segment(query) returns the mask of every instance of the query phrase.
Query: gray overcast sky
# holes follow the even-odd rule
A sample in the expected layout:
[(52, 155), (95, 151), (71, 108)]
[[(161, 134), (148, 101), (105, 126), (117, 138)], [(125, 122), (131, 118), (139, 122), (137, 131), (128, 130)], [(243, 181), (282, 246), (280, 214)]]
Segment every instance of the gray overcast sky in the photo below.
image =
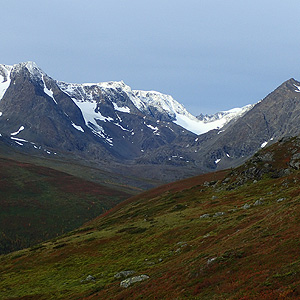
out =
[(0, 63), (13, 64), (29, 60), (34, 61), (49, 75), (55, 79), (77, 83), (122, 80), (134, 89), (155, 90), (171, 95), (180, 102), (193, 114), (210, 113), (242, 106), (259, 101), (284, 81), (292, 77), (300, 81), (300, 35), (300, 0), (213, 0), (87, 0), (8, 0), (0, 0), (1, 14), (0, 48), (1, 58)]

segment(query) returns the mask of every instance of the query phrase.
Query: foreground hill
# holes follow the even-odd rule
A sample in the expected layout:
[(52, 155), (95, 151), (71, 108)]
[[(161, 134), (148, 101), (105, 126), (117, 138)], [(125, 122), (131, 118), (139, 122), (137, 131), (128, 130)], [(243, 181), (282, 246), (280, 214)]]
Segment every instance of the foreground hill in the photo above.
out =
[(0, 216), (0, 254), (5, 253), (22, 248), (31, 246), (40, 242), (60, 235), (74, 229), (114, 206), (121, 201), (129, 197), (127, 193), (110, 188), (80, 179), (62, 172), (55, 171), (55, 170), (7, 159), (0, 157), (0, 203), (1, 207)]
[(299, 299), (300, 294), (299, 224), (300, 220), (299, 195), (300, 170), (300, 138), (289, 138), (262, 150), (245, 164), (236, 169), (203, 175), (155, 189), (129, 199), (72, 233), (32, 248), (0, 257), (0, 298), (5, 299), (245, 299)]

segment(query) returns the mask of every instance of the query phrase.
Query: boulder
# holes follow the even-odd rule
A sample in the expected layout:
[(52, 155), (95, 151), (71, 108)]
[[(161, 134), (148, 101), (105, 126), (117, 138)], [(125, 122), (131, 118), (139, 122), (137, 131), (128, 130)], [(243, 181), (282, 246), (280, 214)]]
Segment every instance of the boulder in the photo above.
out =
[(260, 200), (256, 200), (254, 204), (252, 205), (256, 206), (263, 205), (263, 201)]
[(89, 275), (83, 280), (81, 280), (81, 283), (95, 281), (96, 279), (94, 276), (90, 275)]
[(223, 212), (216, 212), (213, 216), (213, 217), (217, 217), (225, 215), (225, 213)]
[(136, 272), (132, 270), (127, 270), (129, 271), (121, 271), (115, 274), (114, 276), (116, 279), (125, 278), (129, 277), (129, 276), (134, 274)]
[(250, 205), (246, 203), (246, 204), (241, 207), (244, 209), (249, 209), (251, 206)]
[(140, 275), (138, 276), (137, 276), (125, 279), (126, 280), (121, 281), (120, 286), (120, 287), (127, 288), (134, 283), (139, 282), (146, 280), (150, 278), (148, 275)]
[(201, 219), (205, 219), (210, 217), (210, 215), (208, 214), (204, 214), (199, 217)]

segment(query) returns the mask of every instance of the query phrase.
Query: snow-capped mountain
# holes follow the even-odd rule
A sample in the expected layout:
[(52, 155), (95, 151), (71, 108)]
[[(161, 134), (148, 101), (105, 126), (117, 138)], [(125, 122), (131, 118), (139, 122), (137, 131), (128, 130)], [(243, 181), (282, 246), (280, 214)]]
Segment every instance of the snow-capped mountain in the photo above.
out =
[(248, 111), (253, 108), (254, 105), (250, 104), (240, 108), (234, 108), (230, 110), (226, 111), (221, 111), (216, 113), (212, 115), (205, 114), (201, 114), (196, 118), (201, 121), (205, 124), (210, 124), (215, 128), (221, 128), (232, 120), (235, 119), (239, 118), (245, 114)]
[(91, 121), (91, 108), (94, 112), (94, 118), (100, 117), (95, 111), (95, 105), (102, 95), (112, 103), (115, 110), (130, 113), (137, 113), (137, 110), (146, 115), (154, 118), (159, 121), (172, 122), (196, 134), (202, 134), (214, 129), (220, 129), (231, 120), (241, 116), (252, 107), (251, 104), (240, 109), (236, 108), (229, 111), (219, 113), (210, 118), (207, 117), (203, 119), (197, 118), (188, 112), (183, 105), (176, 101), (172, 96), (153, 91), (149, 91), (133, 90), (122, 81), (116, 82), (109, 82), (82, 84), (71, 84), (63, 82), (58, 82), (59, 88), (70, 96), (82, 110), (87, 120)]
[(30, 154), (67, 159), (71, 157), (84, 164), (88, 163), (107, 171), (138, 178), (143, 174), (144, 178), (159, 180), (165, 182), (220, 168), (230, 167), (243, 161), (263, 146), (274, 142), (287, 134), (298, 134), (300, 126), (298, 113), (300, 100), (299, 87), (300, 83), (292, 79), (283, 84), (259, 103), (215, 114), (211, 116), (203, 115), (196, 117), (191, 114), (178, 102), (169, 95), (153, 91), (133, 90), (122, 81), (112, 82), (77, 84), (61, 82), (50, 77), (32, 61), (11, 66), (0, 65), (0, 142)]
[(3, 137), (19, 146), (37, 149), (43, 149), (47, 153), (57, 153), (78, 151), (96, 157), (107, 157), (114, 156), (118, 160), (133, 159), (152, 149), (156, 148), (174, 141), (182, 136), (195, 136), (192, 132), (185, 129), (163, 116), (168, 114), (164, 109), (159, 115), (153, 116), (153, 107), (149, 106), (143, 101), (126, 85), (122, 82), (110, 82), (94, 84), (70, 84), (54, 80), (45, 73), (34, 62), (28, 62), (10, 66), (1, 65), (1, 93), (0, 110), (1, 114), (0, 123), (0, 133)]
[[(84, 116), (87, 125), (93, 128), (94, 133), (98, 134), (103, 131), (99, 128), (95, 121), (97, 119), (108, 121), (112, 121), (111, 117), (102, 116), (99, 110), (96, 110), (97, 103), (104, 98), (113, 104), (114, 110), (123, 112), (136, 114), (138, 110), (145, 115), (152, 117), (159, 121), (172, 122), (196, 134), (202, 134), (214, 129), (220, 129), (232, 119), (239, 117), (252, 107), (251, 105), (238, 109), (218, 113), (212, 116), (195, 117), (186, 110), (183, 105), (176, 101), (172, 96), (153, 91), (149, 91), (133, 90), (122, 81), (96, 83), (78, 84), (74, 84), (56, 81), (58, 87), (72, 98), (75, 103), (81, 110)], [(10, 73), (26, 68), (34, 79), (39, 81), (44, 88), (44, 92), (54, 100), (52, 91), (47, 88), (44, 81), (44, 77), (47, 76), (34, 62), (27, 62), (12, 66), (0, 65), (0, 100), (10, 84)], [(79, 127), (77, 128), (82, 131), (83, 129)]]

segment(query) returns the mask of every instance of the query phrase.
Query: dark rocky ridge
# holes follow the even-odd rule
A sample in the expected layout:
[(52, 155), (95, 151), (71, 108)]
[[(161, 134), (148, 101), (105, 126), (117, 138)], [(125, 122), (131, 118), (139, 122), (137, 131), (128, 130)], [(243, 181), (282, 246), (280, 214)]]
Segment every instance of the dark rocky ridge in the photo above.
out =
[[(300, 132), (300, 96), (295, 85), (300, 85), (296, 80), (290, 79), (284, 83), (257, 104), (242, 117), (229, 123), (225, 127), (220, 130), (214, 130), (199, 136), (197, 140), (190, 141), (186, 141), (173, 147), (173, 153), (179, 153), (178, 155), (185, 156), (189, 161), (193, 162), (196, 167), (203, 172), (208, 172), (212, 170), (221, 169), (237, 166), (246, 160), (262, 147), (264, 143), (271, 144), (287, 136), (297, 136)], [(151, 154), (149, 158), (153, 161), (164, 153), (168, 153), (168, 148), (164, 148)], [(167, 154), (163, 157), (167, 161)]]
[(205, 145), (206, 151), (206, 157), (209, 158), (213, 152), (216, 159), (225, 160), (224, 164), (219, 166), (226, 167), (226, 153), (233, 159), (243, 159), (252, 155), (261, 147), (263, 143), (268, 142), (269, 145), (287, 136), (297, 136), (300, 132), (300, 96), (295, 85), (300, 85), (300, 83), (293, 79), (291, 79), (285, 82), (256, 105), (241, 118), (226, 128), (226, 130), (215, 137), (213, 143), (210, 147)]
[(87, 144), (85, 136), (78, 138), (77, 133), (70, 120), (71, 115), (76, 123), (84, 127), (85, 125), (82, 115), (79, 109), (68, 96), (60, 92), (53, 81), (49, 78), (45, 79), (46, 84), (52, 87), (57, 100), (58, 105), (45, 93), (40, 82), (34, 79), (26, 68), (22, 68), (16, 72), (13, 72), (11, 78), (12, 82), (10, 86), (7, 90), (0, 103), (0, 110), (4, 113), (0, 120), (1, 133), (8, 136), (19, 129), (21, 125), (30, 130), (23, 130), (19, 137), (29, 141), (33, 141), (37, 144), (40, 144), (51, 149), (58, 148), (64, 151), (79, 150), (84, 150)]

